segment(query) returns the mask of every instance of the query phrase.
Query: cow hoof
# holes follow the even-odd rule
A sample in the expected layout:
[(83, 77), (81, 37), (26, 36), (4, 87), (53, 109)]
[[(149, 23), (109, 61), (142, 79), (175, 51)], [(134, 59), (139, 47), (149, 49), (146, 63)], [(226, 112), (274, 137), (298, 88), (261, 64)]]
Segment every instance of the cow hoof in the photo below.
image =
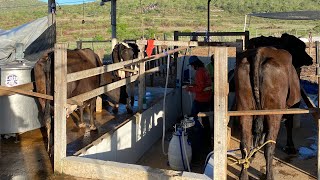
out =
[(296, 155), (297, 153), (296, 148), (295, 150), (294, 146), (286, 146), (282, 149), (286, 154), (291, 155)]
[(94, 131), (97, 130), (96, 126), (94, 125), (90, 125), (90, 131)]
[(78, 127), (79, 125), (79, 128), (85, 128), (86, 126), (86, 124), (84, 123), (79, 123)]
[(129, 108), (127, 108), (127, 113), (129, 114), (133, 114), (133, 110)]
[(118, 110), (119, 109), (116, 108), (112, 109), (112, 112), (115, 114), (119, 113), (118, 112)]

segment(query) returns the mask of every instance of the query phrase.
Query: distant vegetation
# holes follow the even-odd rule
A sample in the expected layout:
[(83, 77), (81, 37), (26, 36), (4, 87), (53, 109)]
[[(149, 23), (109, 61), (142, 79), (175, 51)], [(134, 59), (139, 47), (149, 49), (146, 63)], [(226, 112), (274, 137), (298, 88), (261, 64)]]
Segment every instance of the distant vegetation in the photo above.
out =
[[(128, 39), (137, 39), (142, 37), (149, 38), (163, 38), (165, 34), (168, 39), (172, 39), (173, 31), (207, 31), (207, 1), (203, 0), (141, 0), (141, 5), (139, 0), (117, 0), (117, 32), (119, 40)], [(110, 39), (111, 35), (110, 14), (110, 3), (106, 3), (105, 6), (100, 6), (99, 1), (82, 5), (77, 5), (57, 7), (57, 31), (58, 41), (63, 42), (74, 42), (77, 40), (97, 40)], [(245, 14), (253, 12), (270, 12), (300, 10), (316, 10), (320, 9), (320, 0), (237, 0), (212, 0), (210, 7), (211, 31), (243, 31)], [(0, 29), (10, 29), (38, 18), (45, 16), (47, 12), (47, 4), (36, 0), (0, 0)], [(279, 35), (284, 32), (287, 32), (299, 36), (307, 36), (310, 30), (314, 36), (319, 36), (320, 30), (320, 23), (318, 20), (312, 21), (295, 21), (275, 20), (252, 17), (249, 25), (246, 29), (250, 31), (250, 36), (269, 35)]]

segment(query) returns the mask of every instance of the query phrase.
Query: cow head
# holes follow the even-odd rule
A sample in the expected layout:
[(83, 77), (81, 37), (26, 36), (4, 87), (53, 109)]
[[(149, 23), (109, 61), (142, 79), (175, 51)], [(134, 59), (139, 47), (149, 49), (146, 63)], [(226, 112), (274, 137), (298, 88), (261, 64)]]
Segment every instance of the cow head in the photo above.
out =
[(133, 54), (133, 59), (139, 58), (138, 57), (138, 55), (140, 51), (138, 45), (134, 43), (128, 43), (128, 45), (132, 48)]
[(292, 56), (292, 62), (295, 68), (299, 68), (302, 66), (308, 66), (313, 64), (312, 58), (308, 55), (306, 51), (306, 47), (305, 43), (298, 38), (292, 35), (290, 35), (286, 33), (283, 33), (281, 37), (281, 44), (285, 50), (287, 50)]
[(113, 62), (115, 63), (117, 62), (130, 60), (135, 59), (138, 57), (138, 54), (140, 51), (137, 44), (133, 43), (125, 43), (124, 42), (117, 44), (114, 48), (112, 54), (113, 58)]

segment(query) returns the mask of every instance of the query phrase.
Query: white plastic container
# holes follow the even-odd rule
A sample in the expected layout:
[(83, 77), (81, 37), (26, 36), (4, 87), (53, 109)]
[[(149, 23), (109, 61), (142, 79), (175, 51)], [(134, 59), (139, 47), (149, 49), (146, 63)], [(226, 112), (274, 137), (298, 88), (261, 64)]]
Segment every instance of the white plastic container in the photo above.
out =
[(208, 163), (206, 165), (204, 172), (204, 174), (210, 178), (214, 177), (213, 176), (213, 172), (214, 162), (212, 161), (214, 161), (213, 157), (210, 157)]
[[(184, 134), (184, 138), (183, 136), (182, 138), (181, 131), (176, 131), (173, 135), (173, 136), (169, 144), (168, 153), (168, 158), (170, 167), (175, 170), (180, 171), (187, 170), (188, 166), (186, 157), (188, 158), (188, 162), (191, 163), (192, 153), (191, 145), (188, 144), (187, 139), (187, 134)], [(186, 152), (187, 156), (185, 155), (184, 147), (186, 148)], [(184, 141), (184, 145), (183, 143)]]
[[(207, 177), (212, 178), (214, 174), (214, 155), (213, 151), (211, 152), (207, 155), (205, 167), (204, 173)], [(235, 155), (235, 152), (241, 150), (239, 149), (235, 150), (231, 150), (227, 151), (227, 155), (231, 155), (231, 156), (240, 158), (241, 156), (241, 154), (237, 155), (236, 153)]]

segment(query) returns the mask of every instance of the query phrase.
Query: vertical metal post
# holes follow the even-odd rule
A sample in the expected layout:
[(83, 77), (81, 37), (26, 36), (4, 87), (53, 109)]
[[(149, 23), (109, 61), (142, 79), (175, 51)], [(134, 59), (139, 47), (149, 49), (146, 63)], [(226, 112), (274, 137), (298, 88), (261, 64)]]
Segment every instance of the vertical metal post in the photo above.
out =
[(214, 51), (214, 59), (215, 57), (214, 66), (214, 103), (214, 153), (214, 157), (213, 180), (226, 180), (227, 178), (227, 133), (228, 113), (227, 115), (228, 109), (228, 103), (227, 105), (228, 99), (228, 51), (227, 47), (216, 47)]
[[(176, 70), (178, 67), (177, 63), (178, 57), (178, 52), (174, 53), (174, 65), (173, 65), (175, 68)], [(179, 41), (179, 31), (174, 31), (174, 41)], [(181, 82), (176, 82), (176, 87), (180, 85), (182, 80), (181, 78), (180, 81)], [(174, 49), (178, 48), (176, 47), (178, 46), (174, 46)], [(177, 74), (176, 72), (175, 76), (177, 76)], [(174, 78), (177, 79), (177, 77)], [(176, 71), (177, 73), (177, 69)]]
[[(207, 12), (208, 10), (207, 15), (207, 21), (208, 19), (207, 26), (207, 32), (210, 32), (210, 4), (211, 0), (208, 0), (208, 3)], [(209, 39), (208, 35), (207, 38), (208, 39)]]
[(245, 31), (244, 45), (245, 50), (246, 49), (248, 45), (249, 41), (249, 31)]
[(55, 14), (51, 12), (51, 6), (53, 2), (55, 4), (56, 3), (55, 0), (48, 0), (48, 26), (50, 26), (55, 23)]
[[(318, 83), (318, 87), (320, 90), (320, 68), (319, 63), (320, 65), (319, 46), (319, 41), (317, 41), (315, 42), (316, 46), (316, 72)], [(318, 170), (317, 175), (318, 175), (318, 179), (320, 179), (320, 151), (318, 147), (318, 167), (317, 166)], [(318, 119), (318, 146), (319, 148), (320, 146), (320, 119)], [(318, 89), (318, 109), (320, 106), (320, 92)], [(318, 116), (319, 118), (319, 113)]]
[(66, 137), (66, 117), (67, 95), (67, 78), (66, 80), (67, 74), (67, 44), (55, 44), (54, 51), (55, 55), (54, 66), (54, 171), (61, 173), (63, 172), (62, 163), (62, 159), (66, 157), (66, 148), (67, 144)]
[(116, 0), (111, 0), (111, 18), (112, 34), (112, 50), (113, 48), (116, 44), (117, 43), (116, 28)]

